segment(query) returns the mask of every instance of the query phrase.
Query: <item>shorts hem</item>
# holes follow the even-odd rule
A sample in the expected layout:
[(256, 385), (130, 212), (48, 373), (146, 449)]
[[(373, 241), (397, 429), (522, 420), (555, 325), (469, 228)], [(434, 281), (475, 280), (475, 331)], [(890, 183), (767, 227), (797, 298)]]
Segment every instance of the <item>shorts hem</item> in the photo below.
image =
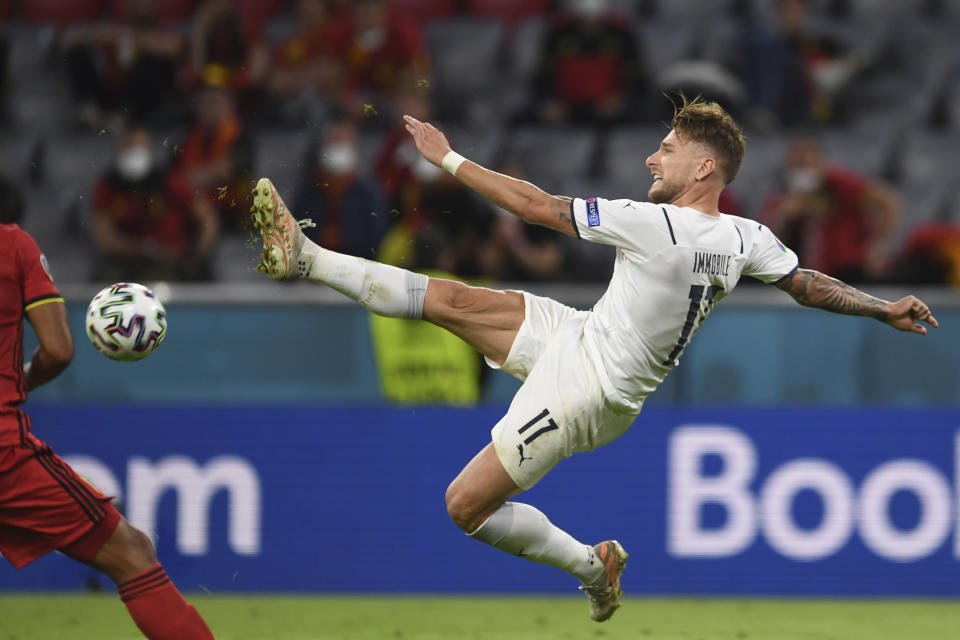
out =
[(521, 333), (523, 332), (529, 321), (530, 315), (530, 298), (531, 294), (522, 290), (511, 290), (521, 294), (524, 301), (524, 319), (521, 325), (518, 329), (507, 355), (502, 363), (496, 363), (486, 356), (483, 356), (484, 360), (488, 367), (495, 370), (502, 370), (523, 381), (527, 376), (514, 371), (513, 363), (511, 361), (511, 356), (515, 361), (517, 356), (515, 350), (520, 342)]
[[(537, 484), (543, 476), (534, 479), (530, 483), (525, 482), (515, 474), (514, 467), (506, 462), (505, 455), (497, 441), (494, 439), (492, 440), (497, 457), (505, 471), (517, 487), (523, 491), (527, 491)], [(511, 452), (511, 455), (515, 455), (515, 452)]]

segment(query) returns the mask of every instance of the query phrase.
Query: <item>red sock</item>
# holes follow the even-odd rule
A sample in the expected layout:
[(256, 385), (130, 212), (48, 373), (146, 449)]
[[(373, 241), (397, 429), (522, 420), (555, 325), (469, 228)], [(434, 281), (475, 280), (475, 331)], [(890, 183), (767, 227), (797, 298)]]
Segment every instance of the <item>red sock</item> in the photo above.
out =
[(150, 640), (213, 640), (214, 637), (195, 608), (186, 602), (167, 575), (161, 564), (157, 563), (118, 587), (118, 591), (133, 620), (144, 635)]

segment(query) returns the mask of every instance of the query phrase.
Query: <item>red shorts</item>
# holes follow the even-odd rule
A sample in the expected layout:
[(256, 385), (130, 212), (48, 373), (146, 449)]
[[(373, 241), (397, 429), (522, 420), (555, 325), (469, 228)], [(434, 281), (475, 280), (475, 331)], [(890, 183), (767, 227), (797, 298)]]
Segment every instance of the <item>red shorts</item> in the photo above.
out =
[(74, 471), (44, 443), (28, 433), (24, 444), (0, 447), (0, 552), (17, 570), (53, 550), (59, 550), (85, 563), (92, 561), (119, 523), (121, 517), (108, 498)]

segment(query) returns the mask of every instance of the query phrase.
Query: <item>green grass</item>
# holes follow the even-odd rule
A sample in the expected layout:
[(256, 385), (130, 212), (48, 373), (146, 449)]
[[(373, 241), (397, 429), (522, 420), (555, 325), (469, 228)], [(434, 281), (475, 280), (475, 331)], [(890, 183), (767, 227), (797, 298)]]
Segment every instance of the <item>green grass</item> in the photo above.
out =
[[(494, 597), (351, 597), (223, 596), (197, 594), (190, 597), (220, 640), (445, 640), (550, 640), (579, 639), (606, 640), (947, 640), (960, 637), (960, 602), (913, 600), (836, 600), (630, 598), (610, 622), (599, 624), (587, 620), (585, 600), (570, 598)], [(0, 595), (0, 640), (53, 639), (126, 640), (140, 637), (118, 599), (103, 595)]]

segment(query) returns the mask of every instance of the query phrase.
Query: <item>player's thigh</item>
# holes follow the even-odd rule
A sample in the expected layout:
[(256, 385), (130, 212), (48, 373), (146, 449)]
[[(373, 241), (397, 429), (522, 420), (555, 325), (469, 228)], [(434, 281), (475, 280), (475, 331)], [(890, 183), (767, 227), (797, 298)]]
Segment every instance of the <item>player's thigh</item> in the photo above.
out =
[(501, 363), (506, 359), (515, 338), (524, 320), (524, 296), (518, 291), (499, 291), (486, 288), (470, 286), (460, 282), (431, 277), (425, 296), (423, 318), (450, 331), (472, 346), (480, 353), (494, 362)]

